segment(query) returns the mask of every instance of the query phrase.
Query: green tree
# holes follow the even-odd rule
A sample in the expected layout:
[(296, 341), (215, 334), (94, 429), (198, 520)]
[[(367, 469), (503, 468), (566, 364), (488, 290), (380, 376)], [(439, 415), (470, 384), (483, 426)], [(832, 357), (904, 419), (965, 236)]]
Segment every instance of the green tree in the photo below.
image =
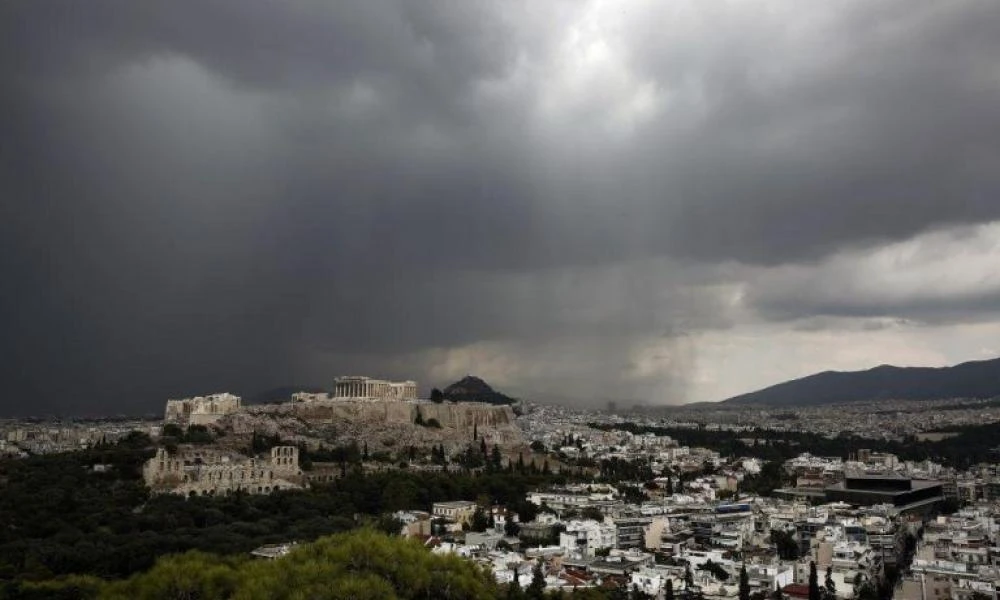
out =
[(543, 559), (539, 558), (534, 568), (532, 580), (527, 589), (526, 597), (530, 600), (543, 600), (545, 587), (545, 578), (542, 566)]
[(824, 595), (827, 600), (834, 600), (836, 597), (836, 587), (832, 577), (832, 565), (827, 567), (824, 584)]
[(508, 516), (508, 517), (504, 524), (504, 532), (506, 536), (513, 537), (517, 536), (519, 534), (520, 528), (519, 524), (514, 521), (513, 519)]
[(862, 600), (878, 600), (879, 597), (877, 587), (870, 581), (865, 581), (855, 590), (855, 598)]
[(216, 439), (209, 428), (203, 425), (190, 425), (187, 430), (181, 441), (192, 444), (210, 444)]
[(664, 600), (674, 600), (674, 596), (673, 583), (672, 579), (668, 577), (666, 581), (665, 588), (665, 593)]
[(739, 575), (739, 600), (750, 600), (750, 588), (749, 579), (745, 564), (742, 564)]
[(517, 572), (515, 571), (512, 582), (508, 584), (505, 596), (506, 600), (525, 600), (525, 595), (520, 585)]
[(481, 506), (476, 508), (471, 519), (470, 526), (471, 531), (478, 532), (484, 532), (488, 527), (488, 519), (482, 507)]
[(815, 562), (816, 561), (810, 561), (808, 584), (808, 596), (809, 600), (822, 600), (818, 580), (817, 568)]
[(369, 509), (376, 509), (380, 511), (390, 512), (413, 509), (418, 505), (418, 498), (420, 490), (415, 482), (407, 478), (391, 478), (386, 484), (381, 493), (380, 502), (378, 506), (370, 506)]
[(708, 559), (703, 565), (699, 567), (699, 570), (704, 570), (710, 572), (714, 577), (720, 581), (727, 581), (729, 577), (728, 572), (721, 566)]
[(431, 391), (430, 396), (430, 400), (434, 403), (439, 404), (443, 402), (445, 398), (441, 390), (435, 387)]
[(432, 554), (418, 542), (389, 537), (368, 528), (354, 532), (327, 537), (297, 548), (285, 557), (274, 561), (253, 561), (242, 559), (223, 559), (200, 552), (162, 558), (153, 569), (124, 581), (108, 585), (101, 598), (151, 600), (165, 598), (199, 599), (232, 598), (238, 600), (272, 600), (357, 598), (367, 600), (411, 599), (422, 598), (497, 600), (499, 592), (491, 576), (474, 564), (455, 556), (443, 556)]
[(162, 433), (162, 437), (171, 437), (176, 439), (180, 439), (184, 434), (183, 429), (178, 425), (174, 423), (168, 423), (163, 426)]
[(246, 566), (246, 559), (222, 558), (210, 554), (195, 551), (180, 555), (168, 556), (159, 560), (151, 570), (124, 581), (112, 584), (100, 597), (118, 599), (133, 598), (139, 600), (156, 600), (162, 598), (228, 598), (234, 595), (241, 580), (240, 570)]
[(402, 521), (390, 514), (384, 514), (375, 521), (373, 525), (376, 530), (391, 536), (399, 535), (403, 525)]
[(770, 535), (772, 543), (774, 543), (779, 557), (783, 560), (796, 560), (799, 556), (799, 546), (792, 533), (782, 530), (772, 530)]
[(103, 581), (95, 577), (89, 576), (72, 575), (67, 577), (37, 582), (28, 581), (21, 583), (16, 590), (10, 589), (5, 595), (0, 587), (0, 597), (18, 598), (20, 600), (93, 600), (98, 598), (101, 591), (105, 586)]
[(491, 468), (495, 471), (499, 471), (502, 467), (502, 455), (498, 445), (494, 444), (491, 452), (490, 459), (490, 464)]

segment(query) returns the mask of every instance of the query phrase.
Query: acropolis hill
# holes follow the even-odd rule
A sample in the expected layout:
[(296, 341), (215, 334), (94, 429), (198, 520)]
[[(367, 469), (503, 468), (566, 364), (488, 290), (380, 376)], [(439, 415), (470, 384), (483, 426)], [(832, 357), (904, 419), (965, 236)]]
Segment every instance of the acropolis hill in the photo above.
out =
[[(284, 439), (312, 444), (342, 444), (350, 441), (367, 442), (372, 449), (410, 446), (423, 447), (442, 444), (447, 448), (457, 449), (472, 440), (474, 432), (490, 444), (511, 447), (523, 444), (521, 432), (514, 423), (515, 417), (511, 407), (472, 403), (407, 403), (388, 401), (327, 400), (310, 403), (288, 403), (247, 407), (220, 420), (217, 425), (239, 437), (255, 433), (278, 434)], [(428, 423), (437, 422), (441, 427), (418, 425), (418, 420)]]
[[(515, 423), (515, 415), (510, 405), (494, 405), (477, 402), (447, 402), (437, 403), (416, 399), (416, 382), (390, 382), (353, 376), (337, 378), (334, 394), (297, 393), (284, 403), (245, 406), (234, 396), (223, 394), (169, 401), (165, 421), (180, 424), (207, 424), (225, 434), (219, 442), (236, 447), (244, 444), (253, 435), (276, 435), (290, 443), (303, 443), (310, 447), (342, 445), (353, 441), (367, 444), (372, 450), (408, 447), (424, 447), (440, 445), (457, 451), (476, 436), (504, 448), (515, 448), (524, 444), (520, 430)], [(224, 403), (218, 402), (221, 397), (233, 399)]]

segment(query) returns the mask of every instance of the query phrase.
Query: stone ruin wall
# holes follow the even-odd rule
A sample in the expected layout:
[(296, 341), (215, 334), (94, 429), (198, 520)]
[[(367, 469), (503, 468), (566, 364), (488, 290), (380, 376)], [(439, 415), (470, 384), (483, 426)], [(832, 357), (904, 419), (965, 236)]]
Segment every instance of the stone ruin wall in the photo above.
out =
[[(423, 403), (338, 399), (318, 401), (251, 406), (222, 420), (219, 424), (238, 435), (247, 436), (253, 433), (278, 434), (291, 441), (310, 442), (322, 437), (324, 432), (334, 432), (340, 442), (352, 440), (368, 442), (371, 446), (426, 446), (442, 444), (449, 448), (457, 448), (471, 440), (474, 428), (489, 443), (511, 448), (523, 445), (524, 440), (511, 407), (476, 403)], [(442, 425), (440, 429), (415, 425), (418, 409), (425, 423), (434, 418)]]
[(272, 447), (270, 459), (239, 456), (216, 449), (199, 447), (195, 448), (183, 448), (172, 454), (162, 448), (143, 465), (143, 476), (145, 484), (155, 493), (166, 493), (182, 495), (224, 495), (239, 491), (251, 494), (269, 493), (280, 490), (300, 489), (305, 481), (304, 475), (299, 466), (298, 449), (294, 447)]

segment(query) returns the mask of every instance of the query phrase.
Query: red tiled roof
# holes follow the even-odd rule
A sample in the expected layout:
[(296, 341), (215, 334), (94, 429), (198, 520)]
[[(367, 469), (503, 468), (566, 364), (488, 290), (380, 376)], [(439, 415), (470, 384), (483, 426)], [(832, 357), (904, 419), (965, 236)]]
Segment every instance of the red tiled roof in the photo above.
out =
[(809, 598), (809, 589), (808, 585), (802, 584), (789, 584), (782, 589), (783, 594), (797, 598)]

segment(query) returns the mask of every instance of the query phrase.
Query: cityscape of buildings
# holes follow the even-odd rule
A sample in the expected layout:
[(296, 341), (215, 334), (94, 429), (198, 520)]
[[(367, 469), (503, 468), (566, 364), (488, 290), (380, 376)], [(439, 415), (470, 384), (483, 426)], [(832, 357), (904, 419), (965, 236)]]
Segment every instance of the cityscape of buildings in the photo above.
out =
[[(738, 596), (742, 571), (755, 594), (807, 598), (810, 572), (815, 565), (831, 597), (850, 599), (882, 598), (887, 585), (893, 597), (905, 600), (966, 600), (994, 596), (1000, 585), (1000, 473), (996, 464), (983, 463), (964, 470), (933, 460), (904, 460), (892, 453), (862, 448), (843, 456), (818, 456), (804, 449), (769, 472), (777, 484), (763, 492), (759, 485), (770, 462), (758, 456), (724, 453), (717, 447), (684, 445), (669, 435), (629, 431), (625, 426), (734, 434), (751, 445), (766, 433), (809, 432), (832, 437), (846, 430), (870, 440), (945, 439), (951, 428), (1000, 420), (1000, 411), (991, 404), (957, 400), (921, 403), (881, 403), (876, 408), (853, 405), (813, 408), (674, 411), (661, 417), (642, 411), (626, 415), (521, 402), (515, 424), (523, 438), (494, 457), (503, 466), (544, 463), (545, 471), (589, 474), (591, 482), (533, 488), (522, 499), (535, 509), (482, 503), (482, 499), (458, 498), (396, 511), (400, 535), (418, 538), (435, 553), (453, 553), (488, 567), (499, 584), (528, 586), (540, 565), (550, 590), (619, 584), (661, 599), (671, 591), (721, 598)], [(253, 456), (224, 445), (184, 444), (159, 448), (143, 467), (142, 478), (150, 491), (188, 497), (290, 491), (336, 480), (343, 475), (342, 466), (320, 463), (303, 470), (298, 445), (277, 445)], [(136, 430), (155, 439), (187, 429), (219, 427), (225, 415), (256, 414), (235, 395), (226, 393), (167, 401), (163, 421), (0, 422), (0, 449), (9, 457), (72, 451), (116, 442)], [(337, 378), (334, 394), (298, 393), (290, 396), (287, 405), (408, 403), (428, 407), (433, 403), (416, 398), (416, 384), (357, 377)], [(448, 472), (462, 457), (421, 449), (400, 461), (400, 456), (364, 458), (363, 469)], [(255, 549), (256, 557), (279, 558), (304, 539)], [(635, 477), (605, 477), (613, 465), (627, 465)], [(478, 416), (454, 425), (465, 436), (479, 427)]]

